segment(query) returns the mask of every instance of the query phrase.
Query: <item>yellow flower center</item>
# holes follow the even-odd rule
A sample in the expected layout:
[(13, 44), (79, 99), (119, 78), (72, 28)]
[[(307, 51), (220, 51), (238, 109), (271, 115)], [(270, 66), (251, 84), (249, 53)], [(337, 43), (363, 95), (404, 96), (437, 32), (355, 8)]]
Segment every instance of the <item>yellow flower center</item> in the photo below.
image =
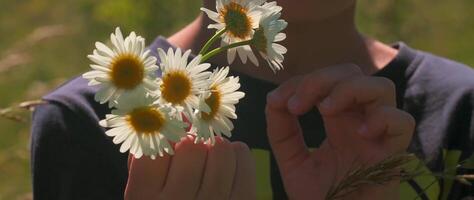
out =
[(162, 97), (168, 102), (172, 103), (173, 104), (182, 104), (184, 101), (191, 93), (192, 84), (191, 81), (185, 73), (181, 71), (176, 71), (168, 73), (162, 79), (163, 83), (161, 86)]
[(257, 50), (266, 54), (267, 52), (267, 39), (265, 35), (264, 30), (261, 28), (260, 28), (255, 31), (254, 36), (252, 40), (252, 43), (253, 45)]
[(129, 114), (127, 120), (134, 129), (138, 134), (152, 134), (158, 132), (162, 128), (165, 123), (165, 119), (163, 115), (160, 111), (155, 108), (149, 107), (141, 107), (135, 109), (130, 113)]
[(205, 103), (210, 107), (211, 111), (208, 113), (202, 112), (202, 119), (206, 121), (208, 121), (214, 118), (218, 112), (219, 108), (221, 104), (221, 95), (219, 91), (218, 91), (216, 87), (212, 87), (211, 90), (212, 91), (210, 96), (209, 97), (205, 99)]
[(251, 18), (246, 14), (248, 14), (248, 10), (239, 4), (234, 2), (231, 2), (225, 6), (220, 12), (221, 20), (226, 26), (227, 31), (232, 36), (243, 40), (249, 38), (252, 30), (252, 22)]
[(114, 59), (111, 64), (111, 70), (110, 75), (112, 83), (118, 88), (123, 89), (132, 89), (141, 83), (144, 77), (144, 68), (143, 64), (137, 56), (128, 54), (123, 54)]

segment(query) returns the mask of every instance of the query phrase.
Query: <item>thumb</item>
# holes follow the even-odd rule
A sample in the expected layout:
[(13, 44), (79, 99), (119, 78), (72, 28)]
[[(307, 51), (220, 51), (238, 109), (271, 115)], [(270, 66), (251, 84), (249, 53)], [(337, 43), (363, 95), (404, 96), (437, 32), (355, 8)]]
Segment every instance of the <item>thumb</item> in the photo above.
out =
[(267, 126), (267, 133), (269, 141), (277, 162), (282, 173), (289, 172), (309, 157), (309, 152), (305, 144), (301, 129), (299, 124), (298, 117), (290, 113), (287, 106), (288, 99), (293, 95), (299, 81), (294, 79), (284, 83), (278, 88), (267, 96), (266, 114)]

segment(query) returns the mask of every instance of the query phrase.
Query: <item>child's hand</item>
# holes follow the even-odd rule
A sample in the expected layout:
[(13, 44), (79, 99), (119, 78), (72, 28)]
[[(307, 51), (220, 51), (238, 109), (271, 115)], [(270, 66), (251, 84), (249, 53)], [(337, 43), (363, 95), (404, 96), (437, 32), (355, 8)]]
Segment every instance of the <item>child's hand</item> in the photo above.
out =
[(238, 142), (230, 142), (226, 139), (216, 138), (216, 142), (215, 146), (203, 144), (193, 144), (193, 138), (186, 138), (175, 145), (175, 155), (171, 157), (167, 155), (164, 157), (158, 157), (155, 161), (145, 157), (138, 159), (131, 158), (129, 162), (129, 176), (127, 186), (125, 193), (125, 199), (130, 200), (165, 200), (169, 199), (178, 200), (199, 199), (197, 200), (220, 199), (233, 199), (237, 200), (246, 199), (256, 199), (255, 164), (249, 149), (244, 143)]
[[(266, 113), (269, 139), (281, 172), (285, 187), (290, 199), (324, 199), (331, 185), (335, 184), (356, 164), (374, 164), (395, 153), (405, 151), (409, 144), (414, 128), (414, 119), (408, 114), (396, 108), (396, 95), (393, 83), (387, 79), (378, 77), (364, 76), (358, 67), (353, 65), (339, 65), (319, 70), (304, 76), (295, 78), (282, 84), (279, 88), (268, 95)], [(297, 117), (315, 108), (319, 109), (323, 118), (327, 137), (319, 149), (310, 152), (305, 145)], [(399, 183), (395, 181), (383, 186), (361, 188), (350, 199), (397, 199)]]

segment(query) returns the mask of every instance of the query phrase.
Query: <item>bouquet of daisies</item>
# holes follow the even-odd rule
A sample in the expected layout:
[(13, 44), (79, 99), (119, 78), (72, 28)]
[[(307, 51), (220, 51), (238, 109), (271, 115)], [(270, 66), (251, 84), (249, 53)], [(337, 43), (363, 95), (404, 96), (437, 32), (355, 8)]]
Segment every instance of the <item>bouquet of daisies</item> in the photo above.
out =
[[(288, 24), (280, 18), (282, 8), (275, 3), (262, 0), (216, 0), (216, 11), (205, 8), (200, 9), (216, 23), (208, 25), (210, 29), (216, 29), (216, 34), (208, 40), (197, 55), (190, 61), (191, 51), (183, 51), (179, 49), (157, 50), (160, 62), (158, 67), (156, 57), (150, 55), (150, 51), (145, 48), (145, 39), (131, 32), (125, 39), (118, 27), (110, 37), (111, 47), (96, 41), (96, 48), (88, 58), (94, 63), (89, 66), (93, 69), (83, 74), (83, 78), (90, 80), (88, 85), (99, 87), (94, 99), (102, 104), (107, 103), (113, 109), (99, 124), (108, 129), (105, 133), (113, 139), (114, 144), (121, 144), (120, 152), (130, 151), (137, 159), (144, 155), (155, 159), (157, 155), (162, 156), (166, 153), (172, 155), (174, 151), (170, 142), (177, 142), (188, 135), (194, 135), (197, 142), (215, 143), (215, 136), (225, 135), (230, 138), (233, 125), (230, 119), (236, 119), (235, 106), (245, 94), (239, 91), (240, 85), (238, 77), (229, 76), (229, 67), (217, 68), (211, 72), (207, 71), (211, 66), (206, 60), (221, 53), (227, 53), (228, 62), (232, 65), (237, 53), (243, 64), (249, 60), (258, 66), (258, 60), (255, 51), (263, 58), (274, 72), (282, 69), (286, 47), (276, 43), (285, 39), (286, 35), (281, 32)], [(220, 40), (220, 48), (209, 49)]]

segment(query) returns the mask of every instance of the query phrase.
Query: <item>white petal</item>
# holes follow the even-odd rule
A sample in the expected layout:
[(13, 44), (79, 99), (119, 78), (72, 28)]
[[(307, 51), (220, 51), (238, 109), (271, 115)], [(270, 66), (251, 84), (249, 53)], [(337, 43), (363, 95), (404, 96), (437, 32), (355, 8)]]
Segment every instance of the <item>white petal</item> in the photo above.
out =
[(201, 111), (206, 112), (204, 113), (209, 113), (211, 112), (211, 108), (206, 104), (204, 100), (201, 100), (199, 104), (198, 110), (199, 109)]
[(130, 136), (124, 141), (126, 142), (123, 142), (120, 148), (120, 152), (123, 153), (130, 149), (132, 144), (136, 139), (136, 135), (134, 134)]
[(137, 137), (137, 140), (134, 145), (133, 143), (132, 149), (134, 150), (132, 150), (135, 157), (136, 158), (141, 158), (143, 155), (143, 139), (142, 141), (141, 137)]
[(236, 115), (234, 110), (227, 106), (221, 106), (220, 108), (220, 112), (222, 112), (225, 116), (233, 119), (237, 119), (237, 115)]
[(90, 71), (83, 74), (82, 77), (86, 79), (94, 79), (99, 77), (104, 78), (105, 78), (109, 75), (108, 74), (102, 71), (98, 71), (94, 70), (92, 71)]
[(116, 88), (112, 86), (105, 86), (98, 91), (95, 96), (95, 100), (101, 103), (102, 104), (106, 102), (113, 96), (116, 91)]
[(115, 55), (115, 53), (108, 47), (104, 44), (100, 42), (96, 42), (95, 45), (98, 51), (103, 54), (110, 57), (114, 57)]
[(273, 43), (272, 47), (274, 47), (272, 48), (276, 50), (275, 51), (281, 54), (283, 54), (287, 53), (287, 49), (283, 46), (279, 44), (275, 43)]
[(199, 65), (201, 63), (202, 55), (198, 55), (196, 56), (188, 63), (187, 67), (190, 68), (188, 67), (193, 67)]
[(242, 47), (237, 47), (236, 49), (239, 56), (243, 64), (246, 64), (247, 60), (247, 57), (248, 53), (246, 48), (244, 47), (246, 46), (240, 46)]
[(278, 33), (275, 37), (274, 42), (278, 42), (282, 41), (286, 39), (286, 34), (284, 33)]
[(133, 134), (133, 133), (128, 132), (131, 130), (125, 130), (121, 132), (113, 138), (113, 139), (114, 144), (119, 144), (126, 140), (127, 138)]
[(106, 72), (110, 72), (111, 70), (109, 68), (99, 65), (91, 64), (90, 66), (92, 69), (101, 71)]
[(111, 61), (111, 59), (109, 58), (98, 55), (88, 55), (87, 57), (92, 61), (96, 63), (105, 67), (109, 66), (109, 65)]
[[(226, 117), (223, 117), (221, 118), (229, 129), (228, 130), (230, 131), (234, 129), (233, 123)], [(231, 137), (228, 135), (227, 135), (227, 136)]]
[(226, 96), (222, 98), (224, 99), (240, 99), (244, 97), (245, 95), (245, 93), (241, 92), (234, 92), (234, 93), (226, 95)]
[(162, 64), (167, 65), (168, 65), (167, 60), (167, 55), (165, 51), (163, 49), (159, 48), (157, 49), (160, 60)]
[(208, 29), (217, 29), (217, 31), (219, 31), (225, 28), (225, 25), (221, 23), (217, 23), (213, 24), (209, 24), (208, 26)]
[(113, 137), (118, 135), (121, 134), (126, 127), (116, 127), (118, 128), (113, 128), (109, 130), (108, 130), (105, 132), (107, 136)]
[(201, 12), (202, 11), (207, 14), (208, 17), (214, 21), (219, 22), (219, 14), (206, 8), (201, 8)]
[(157, 90), (159, 87), (158, 83), (156, 81), (145, 78), (143, 81), (144, 86), (149, 90)]
[(233, 48), (228, 50), (227, 59), (229, 64), (232, 64), (234, 62), (236, 55), (236, 50), (237, 49)]
[(157, 60), (155, 57), (151, 56), (149, 58), (148, 56), (144, 62), (144, 65), (148, 67), (149, 66), (156, 66)]

